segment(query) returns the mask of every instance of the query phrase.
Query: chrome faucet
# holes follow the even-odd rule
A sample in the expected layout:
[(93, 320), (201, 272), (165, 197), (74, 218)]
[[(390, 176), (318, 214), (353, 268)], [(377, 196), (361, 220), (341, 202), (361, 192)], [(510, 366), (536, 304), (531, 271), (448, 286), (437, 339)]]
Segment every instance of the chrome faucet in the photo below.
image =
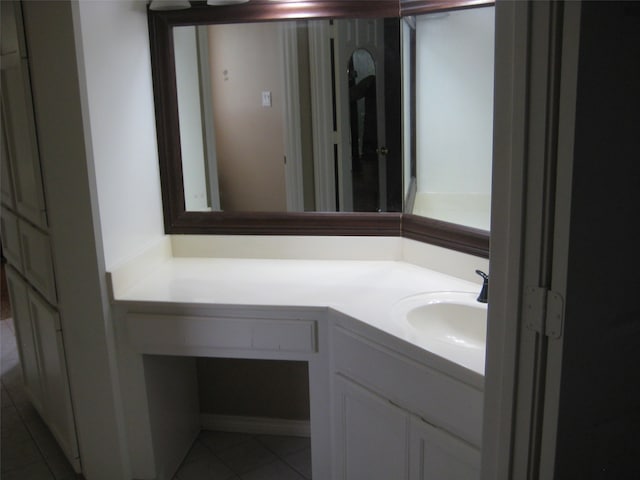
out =
[(476, 270), (475, 272), (483, 278), (483, 283), (482, 288), (478, 297), (477, 296), (477, 301), (483, 303), (487, 303), (488, 297), (489, 280), (489, 276), (485, 273), (480, 270)]

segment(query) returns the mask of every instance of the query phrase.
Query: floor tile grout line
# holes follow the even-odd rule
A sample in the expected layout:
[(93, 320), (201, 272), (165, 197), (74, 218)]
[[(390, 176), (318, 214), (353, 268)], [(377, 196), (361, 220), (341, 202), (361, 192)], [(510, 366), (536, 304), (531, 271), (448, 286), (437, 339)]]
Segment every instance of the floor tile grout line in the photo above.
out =
[(5, 474), (8, 473), (16, 472), (20, 470), (40, 463), (44, 464), (51, 475), (51, 479), (55, 480), (56, 477), (44, 454), (39, 446), (27, 424), (24, 420), (19, 411), (14, 404), (14, 408), (19, 419), (22, 425), (26, 430), (29, 436), (29, 440), (24, 440), (32, 443), (39, 455), (39, 460), (34, 461), (24, 465), (18, 467), (3, 471)]
[[(260, 434), (254, 434), (238, 443), (219, 450), (216, 452), (211, 449), (207, 444), (198, 438), (195, 440), (200, 443), (219, 461), (228, 468), (236, 477), (241, 478), (241, 477), (266, 466), (271, 465), (279, 461), (285, 465), (305, 479), (307, 479), (303, 472), (299, 471), (282, 456), (258, 438)], [(275, 456), (274, 460), (268, 462), (251, 469), (251, 470), (244, 472), (237, 471), (230, 465), (221, 458), (218, 454), (248, 442), (252, 439)], [(308, 447), (302, 447), (287, 453), (289, 455), (299, 453), (305, 450)], [(176, 479), (179, 480), (179, 477), (176, 473)]]
[[(272, 453), (282, 462), (305, 479), (307, 479), (303, 472), (300, 471), (293, 465), (286, 460), (285, 456), (281, 456), (275, 451), (266, 444), (262, 442), (259, 438), (255, 438), (257, 442), (258, 442), (268, 450)], [(292, 454), (299, 453), (307, 449), (307, 447), (301, 447), (301, 448), (288, 452), (287, 456)]]
[[(275, 457), (275, 459), (244, 472), (240, 472), (235, 469), (215, 452), (210, 449), (209, 450), (216, 459), (217, 459), (224, 465), (237, 477), (241, 477), (253, 471), (268, 465), (275, 463), (279, 460), (281, 460), (277, 455), (269, 450)], [(234, 445), (221, 450), (218, 452), (223, 452), (240, 445), (244, 443), (248, 443), (252, 439), (256, 441), (261, 445), (262, 445), (255, 437), (255, 435), (251, 435), (245, 440)]]
[[(275, 450), (271, 448), (259, 438), (257, 437), (260, 435), (255, 435), (254, 438), (255, 440), (272, 453), (282, 460), (286, 462), (284, 458), (279, 455)], [(290, 454), (298, 453), (308, 448), (304, 446), (297, 449), (291, 451), (286, 454), (288, 455), (292, 455)]]

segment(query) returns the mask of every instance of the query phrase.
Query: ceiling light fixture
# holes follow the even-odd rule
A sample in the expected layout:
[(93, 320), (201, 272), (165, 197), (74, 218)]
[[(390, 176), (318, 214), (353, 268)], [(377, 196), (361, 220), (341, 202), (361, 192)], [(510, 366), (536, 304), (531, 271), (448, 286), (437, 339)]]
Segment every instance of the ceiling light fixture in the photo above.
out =
[(237, 4), (246, 3), (250, 0), (207, 0), (207, 4), (213, 6), (219, 6), (230, 5)]
[(187, 9), (191, 7), (189, 0), (152, 0), (148, 9), (157, 11), (162, 10), (176, 10)]

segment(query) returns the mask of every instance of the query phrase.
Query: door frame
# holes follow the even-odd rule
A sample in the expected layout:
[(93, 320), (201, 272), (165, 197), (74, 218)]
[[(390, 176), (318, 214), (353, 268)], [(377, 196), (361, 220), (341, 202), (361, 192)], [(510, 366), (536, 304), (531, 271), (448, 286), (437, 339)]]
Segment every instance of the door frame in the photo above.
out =
[(284, 136), (283, 140), (284, 144), (285, 157), (284, 162), (286, 193), (287, 212), (304, 212), (304, 201), (302, 137), (300, 109), (300, 92), (298, 50), (298, 30), (294, 24), (293, 29), (288, 23), (279, 23), (279, 35), (283, 53), (282, 58), (283, 86)]
[(221, 211), (217, 159), (217, 155), (213, 106), (213, 99), (211, 83), (211, 77), (208, 26), (195, 26), (196, 34), (200, 90), (202, 109), (201, 113), (203, 125), (203, 139), (205, 163), (205, 169), (207, 181), (207, 192), (209, 196), (209, 205), (212, 211)]
[[(580, 2), (529, 1), (525, 2), (497, 2), (496, 7), (496, 60), (494, 122), (494, 153), (492, 193), (491, 248), (490, 254), (492, 287), (489, 299), (482, 464), (482, 480), (516, 478), (529, 479), (552, 478), (555, 464), (555, 439), (562, 368), (562, 330), (557, 336), (551, 335), (547, 323), (549, 317), (546, 303), (533, 301), (530, 291), (553, 293), (565, 298), (571, 199), (571, 182), (579, 37)], [(532, 320), (539, 320), (538, 328)]]

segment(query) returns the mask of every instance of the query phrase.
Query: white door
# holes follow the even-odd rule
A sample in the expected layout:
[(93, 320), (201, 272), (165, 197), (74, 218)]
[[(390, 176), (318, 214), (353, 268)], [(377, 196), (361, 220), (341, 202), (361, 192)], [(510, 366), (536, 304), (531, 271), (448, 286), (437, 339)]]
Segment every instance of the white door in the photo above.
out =
[(385, 209), (386, 201), (386, 163), (384, 151), (385, 137), (384, 70), (384, 21), (380, 19), (345, 19), (336, 21), (335, 38), (335, 73), (336, 101), (338, 149), (338, 166), (337, 170), (340, 205), (340, 211), (354, 211), (353, 186), (352, 141), (350, 126), (350, 115), (349, 62), (355, 52), (361, 50), (368, 52), (373, 60), (375, 71), (376, 105), (376, 115), (378, 175), (378, 209)]

